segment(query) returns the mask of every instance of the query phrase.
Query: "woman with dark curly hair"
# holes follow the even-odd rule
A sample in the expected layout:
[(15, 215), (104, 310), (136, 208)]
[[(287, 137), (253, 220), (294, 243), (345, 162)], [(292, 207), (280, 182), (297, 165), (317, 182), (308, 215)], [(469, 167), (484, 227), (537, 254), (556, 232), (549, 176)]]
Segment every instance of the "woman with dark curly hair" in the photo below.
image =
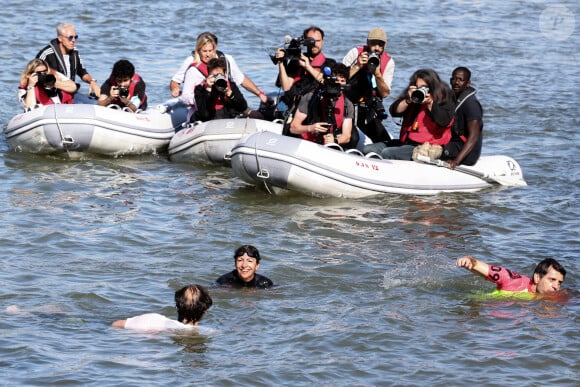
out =
[(448, 85), (442, 81), (438, 74), (432, 69), (419, 69), (410, 77), (409, 85), (390, 106), (389, 111), (393, 117), (403, 117), (399, 140), (379, 143), (369, 145), (364, 148), (364, 153), (374, 152), (379, 154), (385, 159), (412, 160), (414, 148), (426, 144), (432, 147), (428, 155), (432, 158), (439, 158), (442, 151), (442, 146), (448, 143), (451, 138), (451, 129), (453, 122), (455, 104), (452, 91)]

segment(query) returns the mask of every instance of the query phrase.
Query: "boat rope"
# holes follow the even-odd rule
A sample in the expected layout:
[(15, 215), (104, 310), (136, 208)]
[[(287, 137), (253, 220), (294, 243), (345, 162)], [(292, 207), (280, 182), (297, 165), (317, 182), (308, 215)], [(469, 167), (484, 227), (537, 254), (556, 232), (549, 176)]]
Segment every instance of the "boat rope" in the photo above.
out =
[(265, 189), (266, 189), (269, 194), (272, 194), (270, 188), (267, 183), (267, 179), (269, 178), (269, 172), (267, 169), (263, 169), (261, 163), (258, 153), (257, 145), (259, 137), (262, 136), (263, 132), (259, 132), (257, 136), (256, 135), (257, 138), (254, 143), (254, 154), (258, 168), (258, 171), (256, 175), (264, 184)]
[(63, 148), (67, 153), (70, 158), (70, 154), (68, 144), (73, 144), (74, 142), (73, 138), (70, 136), (65, 136), (60, 125), (59, 118), (57, 114), (56, 107), (56, 103), (51, 106), (53, 107), (55, 123), (61, 139), (61, 144)]
[(244, 128), (242, 134), (243, 135), (247, 133), (246, 130), (248, 129), (249, 121), (250, 123), (250, 118), (251, 117), (247, 116), (245, 121)]

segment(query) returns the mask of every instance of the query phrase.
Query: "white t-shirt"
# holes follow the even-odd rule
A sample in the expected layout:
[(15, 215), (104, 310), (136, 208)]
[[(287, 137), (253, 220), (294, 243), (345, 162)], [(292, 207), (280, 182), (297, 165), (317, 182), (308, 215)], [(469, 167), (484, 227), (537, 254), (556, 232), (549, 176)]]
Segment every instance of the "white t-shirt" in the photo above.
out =
[(160, 314), (154, 313), (145, 314), (129, 318), (125, 321), (125, 329), (144, 331), (158, 331), (176, 329), (190, 329), (195, 328), (195, 326), (187, 325), (175, 320), (170, 319)]
[(184, 60), (177, 71), (173, 76), (171, 80), (180, 84), (184, 83), (185, 74), (187, 70), (193, 62), (194, 58), (191, 54)]

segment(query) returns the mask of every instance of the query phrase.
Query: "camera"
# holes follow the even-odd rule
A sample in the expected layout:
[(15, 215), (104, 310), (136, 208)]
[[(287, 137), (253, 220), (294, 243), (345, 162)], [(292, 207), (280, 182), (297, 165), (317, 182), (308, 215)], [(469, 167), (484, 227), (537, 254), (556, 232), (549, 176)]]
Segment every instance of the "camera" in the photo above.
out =
[(426, 86), (421, 86), (412, 92), (411, 97), (411, 101), (414, 103), (419, 104), (423, 102), (423, 101), (429, 93), (429, 88)]
[(343, 90), (343, 85), (337, 82), (336, 77), (332, 76), (328, 76), (330, 77), (325, 77), (325, 80), (323, 88), (323, 94), (328, 98), (338, 98)]
[(327, 98), (334, 99), (339, 97), (343, 91), (348, 89), (350, 85), (343, 85), (339, 83), (336, 76), (334, 75), (329, 67), (323, 67), (324, 82), (321, 88), (321, 93), (323, 98)]
[(373, 74), (378, 66), (379, 68), (380, 62), (380, 58), (378, 54), (374, 52), (370, 53), (369, 54), (367, 64), (368, 71)]
[(127, 87), (126, 87), (118, 86), (119, 96), (123, 98), (127, 98), (129, 95), (129, 91)]
[[(299, 60), (302, 54), (307, 54), (310, 50), (315, 44), (315, 40), (312, 38), (301, 37), (297, 38), (293, 38), (289, 36), (285, 36), (285, 42), (283, 47), (285, 54), (283, 58), (276, 58), (275, 55), (270, 55), (272, 61), (275, 65), (283, 59), (290, 60)], [(302, 47), (307, 49), (302, 53)]]
[(54, 88), (54, 87), (56, 80), (55, 76), (52, 74), (44, 72), (38, 72), (37, 74), (36, 72), (38, 79), (37, 84), (41, 87), (48, 89)]
[(225, 76), (221, 74), (217, 74), (213, 76), (215, 80), (213, 86), (213, 87), (218, 93), (223, 94), (227, 88), (228, 84), (227, 85), (227, 80)]

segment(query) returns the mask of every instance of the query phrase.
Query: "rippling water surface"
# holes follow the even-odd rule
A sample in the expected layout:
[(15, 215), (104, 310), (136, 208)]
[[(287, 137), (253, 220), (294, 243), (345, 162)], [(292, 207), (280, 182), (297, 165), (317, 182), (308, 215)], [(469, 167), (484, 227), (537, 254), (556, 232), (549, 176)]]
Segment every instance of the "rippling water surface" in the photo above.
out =
[[(167, 100), (169, 78), (193, 47), (196, 34), (208, 29), (219, 35), (220, 49), (234, 55), (243, 71), (263, 89), (271, 91), (277, 70), (267, 57), (288, 34), (296, 37), (305, 26), (316, 24), (326, 31), (324, 52), (337, 59), (363, 40), (372, 26), (385, 27), (389, 37), (388, 50), (396, 61), (393, 95), (399, 94), (416, 68), (433, 67), (447, 80), (453, 68), (462, 64), (472, 68), (474, 85), (485, 110), (485, 154), (508, 154), (521, 164), (529, 187), (427, 197), (389, 195), (361, 200), (316, 199), (294, 194), (270, 196), (233, 178), (229, 169), (170, 163), (164, 156), (129, 159), (88, 158), (76, 161), (14, 153), (0, 140), (0, 229), (1, 262), (0, 281), (0, 385), (151, 385), (175, 383), (179, 385), (579, 385), (578, 207), (578, 82), (580, 6), (575, 1), (396, 1), (323, 4), (300, 1), (217, 1), (202, 5), (197, 2), (56, 2), (6, 1), (0, 11), (3, 23), (0, 39), (3, 62), (0, 117), (3, 127), (19, 110), (14, 98), (19, 76), (27, 61), (55, 35), (55, 22), (65, 19), (76, 24), (81, 55), (94, 78), (105, 79), (116, 59), (129, 58), (146, 81), (151, 103)], [(232, 269), (232, 251), (243, 242), (258, 246), (264, 258), (260, 270), (279, 285), (268, 291), (239, 291), (211, 287), (214, 304), (201, 323), (214, 330), (208, 334), (137, 334), (109, 327), (113, 320), (153, 311), (174, 317), (173, 291), (191, 281), (209, 286), (220, 274)], [(494, 286), (454, 267), (454, 259), (467, 253), (528, 275), (543, 257), (555, 257), (569, 269), (565, 285), (571, 291), (566, 299), (525, 301), (484, 298)], [(397, 127), (387, 120), (389, 130), (396, 135)], [(257, 98), (247, 95), (250, 105), (257, 105)]]

